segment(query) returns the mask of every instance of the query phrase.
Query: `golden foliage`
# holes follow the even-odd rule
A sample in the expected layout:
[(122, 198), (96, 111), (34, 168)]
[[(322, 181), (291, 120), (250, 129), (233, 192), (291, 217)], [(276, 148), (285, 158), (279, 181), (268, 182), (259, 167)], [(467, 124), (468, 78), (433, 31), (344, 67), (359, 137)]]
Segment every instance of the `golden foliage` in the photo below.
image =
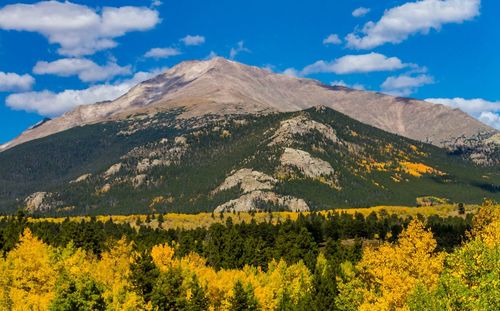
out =
[[(451, 310), (488, 310), (500, 292), (500, 208), (491, 203), (479, 208), (468, 242), (445, 258), (445, 254), (436, 252), (436, 242), (431, 234), (418, 219), (412, 220), (394, 245), (386, 242), (380, 245), (365, 248), (361, 259), (357, 265), (346, 262), (341, 264), (341, 275), (338, 285), (340, 293), (336, 301), (342, 310), (409, 310), (409, 305), (418, 307), (423, 300), (410, 302), (415, 293), (424, 293), (431, 304), (437, 301)], [(134, 291), (130, 282), (131, 265), (136, 255), (133, 250), (133, 244), (122, 238), (108, 251), (103, 253), (99, 259), (70, 243), (65, 248), (52, 248), (33, 236), (27, 228), (16, 247), (0, 259), (0, 310), (47, 310), (55, 297), (57, 280), (63, 275), (76, 279), (90, 278), (103, 287), (102, 295), (109, 310), (150, 310), (152, 305), (146, 305), (143, 298)], [(285, 294), (294, 304), (313, 291), (313, 275), (302, 262), (291, 265), (282, 260), (269, 262), (267, 272), (258, 267), (245, 266), (241, 269), (225, 269), (217, 270), (207, 265), (206, 260), (194, 252), (181, 258), (175, 256), (176, 246), (164, 244), (152, 247), (151, 256), (155, 265), (163, 272), (173, 269), (179, 269), (183, 275), (183, 285), (187, 300), (191, 299), (190, 283), (195, 278), (205, 290), (211, 310), (229, 310), (234, 286), (239, 280), (245, 287), (252, 286), (255, 297), (263, 310), (275, 310)], [(360, 212), (366, 215), (372, 212), (397, 210), (408, 215), (456, 211), (456, 206), (445, 205), (437, 207), (412, 208), (404, 207), (380, 207), (368, 209), (351, 209), (343, 211), (351, 213)], [(218, 216), (212, 218), (209, 214), (189, 215), (189, 221), (221, 221)], [(260, 221), (269, 221), (267, 212), (254, 215), (242, 214), (241, 218), (233, 217), (235, 222), (254, 217)], [(299, 213), (273, 213), (273, 220), (289, 218), (296, 219)], [(326, 266), (326, 258), (320, 254), (317, 260), (317, 272), (322, 274)], [(113, 216), (114, 221), (128, 221), (139, 216)], [(188, 215), (166, 215), (181, 224)], [(477, 208), (467, 206), (468, 212)], [(101, 216), (101, 222), (109, 219)], [(449, 292), (441, 293), (444, 287)]]
[[(240, 223), (244, 221), (248, 223), (254, 220), (258, 223), (270, 221), (274, 223), (288, 219), (296, 220), (300, 214), (295, 212), (272, 212), (272, 218), (269, 213), (256, 213), (240, 212), (238, 216), (226, 213), (222, 219), (217, 214), (213, 218), (211, 213), (186, 214), (172, 213), (163, 214), (164, 221), (162, 227), (163, 229), (178, 228), (191, 229), (201, 227), (208, 227), (215, 223), (225, 223), (228, 216), (232, 217), (233, 223)], [(406, 206), (378, 206), (367, 208), (355, 208), (335, 209), (335, 212), (353, 214), (360, 213), (366, 216), (373, 212), (380, 213), (383, 211), (390, 214), (396, 214), (403, 217), (410, 216), (415, 216), (419, 214), (426, 216), (434, 215), (445, 216), (459, 216), (456, 205), (450, 204), (442, 204), (444, 205), (425, 206), (417, 208)], [(144, 223), (146, 219), (147, 215), (113, 215), (112, 222), (120, 224), (129, 224), (135, 227), (136, 219)], [(57, 223), (63, 222), (66, 218), (60, 217), (58, 218), (28, 218), (29, 222), (49, 221)], [(83, 216), (74, 216), (69, 219), (76, 222), (89, 221), (91, 217)], [(479, 207), (478, 205), (466, 205), (465, 208), (467, 213), (476, 211)], [(105, 222), (109, 220), (110, 216), (97, 216), (97, 221)], [(158, 228), (158, 221), (154, 219), (147, 225), (153, 228)], [(324, 215), (332, 211), (325, 210), (317, 212)], [(308, 216), (309, 212), (303, 212), (303, 214)]]
[(26, 229), (20, 239), (20, 241), (16, 248), (9, 252), (6, 259), (2, 264), (2, 296), (1, 307), (7, 307), (11, 310), (48, 310), (50, 302), (54, 297), (54, 290), (56, 282), (57, 274), (51, 258), (52, 254), (51, 248), (33, 236), (30, 230)]
[(493, 247), (499, 243), (500, 239), (500, 207), (492, 204), (481, 207), (476, 215), (475, 214), (473, 228), (470, 234), (470, 237), (479, 239), (485, 243), (490, 247)]
[(180, 268), (186, 277), (194, 273), (202, 286), (206, 288), (208, 297), (213, 310), (230, 310), (230, 300), (234, 286), (238, 280), (246, 285), (250, 284), (254, 290), (255, 296), (263, 310), (275, 310), (281, 298), (286, 293), (291, 296), (292, 301), (297, 302), (300, 298), (309, 293), (312, 287), (312, 276), (310, 272), (303, 263), (288, 265), (283, 260), (279, 261), (274, 261), (269, 264), (268, 271), (264, 272), (259, 268), (247, 266), (240, 270), (236, 269), (222, 269), (218, 271), (206, 265), (205, 259), (196, 254), (192, 253), (180, 259), (174, 258), (175, 250), (173, 247), (164, 244), (153, 247), (151, 255), (156, 266), (162, 271), (166, 271), (173, 268)]
[(174, 263), (173, 258), (175, 251), (174, 249), (167, 244), (162, 244), (164, 245), (157, 245), (153, 247), (151, 251), (151, 255), (155, 264), (160, 270), (161, 271), (165, 271), (172, 267)]
[(362, 259), (356, 266), (357, 275), (350, 280), (350, 284), (343, 284), (341, 296), (361, 295), (359, 310), (407, 310), (405, 304), (408, 296), (417, 285), (421, 284), (429, 288), (436, 286), (443, 267), (444, 253), (435, 253), (436, 243), (431, 232), (426, 230), (421, 222), (417, 220), (413, 220), (400, 236), (397, 244), (384, 243), (379, 248), (365, 248)]
[(422, 163), (417, 163), (405, 161), (401, 161), (400, 164), (401, 169), (408, 174), (413, 176), (416, 177), (420, 177), (424, 174), (444, 175), (444, 173), (436, 169)]
[(95, 279), (105, 285), (106, 289), (103, 294), (105, 300), (108, 306), (113, 310), (138, 310), (142, 308), (142, 298), (138, 296), (135, 292), (131, 290), (128, 278), (131, 272), (130, 267), (133, 259), (132, 252), (132, 243), (127, 242), (125, 238), (121, 238), (111, 250), (102, 254), (102, 258), (97, 264), (94, 270), (93, 275)]

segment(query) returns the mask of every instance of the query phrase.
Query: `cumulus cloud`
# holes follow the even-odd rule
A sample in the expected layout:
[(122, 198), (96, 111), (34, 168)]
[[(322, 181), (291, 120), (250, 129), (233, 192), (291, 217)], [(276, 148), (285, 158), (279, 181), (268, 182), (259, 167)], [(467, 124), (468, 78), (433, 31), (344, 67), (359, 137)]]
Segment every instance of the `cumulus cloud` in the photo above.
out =
[(212, 58), (218, 57), (218, 54), (215, 52), (214, 51), (210, 51), (210, 53), (204, 58), (207, 60), (214, 59)]
[(437, 104), (440, 104), (454, 108), (458, 108), (485, 123), (497, 129), (500, 129), (500, 101), (489, 101), (479, 98), (471, 99), (457, 98), (431, 98), (425, 99), (426, 101)]
[(349, 34), (346, 38), (348, 47), (358, 49), (370, 49), (388, 43), (396, 44), (405, 40), (411, 35), (415, 33), (420, 33), (427, 34), (431, 29), (440, 30), (443, 24), (452, 23), (461, 23), (471, 19), (479, 15), (480, 11), (480, 0), (424, 0), (420, 1), (406, 3), (400, 6), (387, 10), (378, 22), (369, 22), (364, 25), (360, 32), (356, 32)]
[(347, 55), (329, 62), (321, 60), (305, 67), (302, 71), (303, 76), (315, 73), (334, 73), (339, 74), (362, 73), (382, 71), (391, 71), (400, 69), (414, 65), (403, 63), (398, 57), (387, 57), (381, 54), (372, 52), (372, 53), (360, 55)]
[(369, 13), (371, 9), (363, 7), (359, 7), (352, 12), (352, 16), (357, 17), (361, 17)]
[(8, 73), (0, 71), (0, 92), (11, 91), (23, 91), (30, 90), (32, 86), (35, 82), (35, 79), (31, 75), (27, 74), (21, 75), (14, 73)]
[(323, 40), (323, 44), (325, 45), (334, 44), (332, 45), (337, 45), (342, 43), (342, 41), (337, 34), (331, 34)]
[(163, 4), (162, 1), (157, 0), (153, 0), (151, 3), (151, 6), (156, 7), (161, 6)]
[(67, 90), (57, 93), (47, 90), (36, 92), (28, 92), (9, 95), (6, 99), (6, 105), (11, 108), (17, 110), (22, 110), (30, 112), (35, 112), (43, 116), (54, 117), (71, 110), (80, 105), (91, 104), (98, 102), (115, 99), (124, 94), (134, 86), (139, 83), (161, 73), (165, 69), (157, 69), (149, 72), (138, 72), (130, 79), (111, 84), (104, 84), (92, 86), (86, 89), (76, 90)]
[(243, 52), (245, 52), (249, 53), (250, 51), (249, 49), (244, 46), (244, 41), (239, 41), (236, 47), (231, 48), (230, 53), (230, 59), (234, 59), (237, 55)]
[(181, 54), (181, 51), (176, 48), (166, 47), (168, 48), (153, 48), (149, 50), (149, 51), (145, 53), (144, 57), (149, 58), (166, 58), (179, 55)]
[(205, 37), (203, 36), (197, 35), (191, 36), (193, 35), (187, 35), (187, 36), (179, 40), (181, 41), (187, 46), (196, 46), (205, 43)]
[(77, 75), (83, 82), (91, 82), (109, 80), (116, 76), (125, 75), (129, 75), (131, 72), (131, 66), (120, 66), (113, 62), (108, 62), (108, 64), (101, 66), (88, 59), (80, 58), (64, 58), (52, 62), (38, 61), (33, 69), (33, 73), (42, 75), (49, 74), (65, 77)]
[(115, 47), (117, 43), (114, 39), (132, 31), (143, 31), (151, 29), (160, 22), (159, 13), (151, 8), (127, 6), (121, 7), (104, 7), (98, 11), (90, 7), (69, 2), (43, 1), (33, 4), (16, 4), (8, 5), (0, 9), (0, 29), (33, 32), (39, 33), (46, 37), (50, 43), (60, 45), (58, 51), (61, 55), (72, 56), (90, 55), (98, 51)]
[(480, 116), (479, 115), (479, 120), (484, 123), (496, 129), (500, 130), (500, 114), (487, 111), (488, 112), (482, 112)]
[(425, 74), (421, 74), (416, 76), (412, 76), (411, 74), (401, 74), (403, 75), (389, 77), (382, 83), (381, 87), (383, 92), (396, 96), (408, 96), (414, 93), (421, 86), (434, 83), (433, 77)]
[(331, 81), (330, 85), (335, 86), (339, 86), (346, 87), (359, 90), (363, 90), (367, 89), (364, 87), (364, 85), (358, 83), (352, 84), (348, 84), (342, 80)]
[(300, 77), (301, 75), (301, 74), (297, 69), (293, 68), (288, 68), (284, 70), (282, 74), (292, 77)]

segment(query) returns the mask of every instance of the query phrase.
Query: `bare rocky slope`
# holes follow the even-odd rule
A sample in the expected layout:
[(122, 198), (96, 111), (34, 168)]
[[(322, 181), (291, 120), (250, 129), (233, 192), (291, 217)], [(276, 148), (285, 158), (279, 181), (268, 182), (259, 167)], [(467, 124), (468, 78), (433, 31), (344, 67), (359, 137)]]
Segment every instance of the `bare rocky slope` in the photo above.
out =
[(128, 93), (113, 101), (82, 106), (55, 119), (46, 121), (38, 126), (30, 129), (14, 140), (0, 147), (0, 151), (8, 149), (20, 144), (79, 126), (114, 120), (124, 120), (132, 115), (159, 112), (183, 107), (184, 112), (179, 118), (187, 118), (206, 115), (227, 115), (298, 111), (318, 105), (332, 108), (366, 124), (409, 138), (442, 146), (476, 137), (488, 138), (498, 132), (459, 110), (412, 99), (394, 97), (378, 93), (355, 90), (343, 87), (331, 87), (314, 80), (295, 78), (220, 58), (204, 61), (190, 61), (184, 62), (159, 75), (132, 88)]

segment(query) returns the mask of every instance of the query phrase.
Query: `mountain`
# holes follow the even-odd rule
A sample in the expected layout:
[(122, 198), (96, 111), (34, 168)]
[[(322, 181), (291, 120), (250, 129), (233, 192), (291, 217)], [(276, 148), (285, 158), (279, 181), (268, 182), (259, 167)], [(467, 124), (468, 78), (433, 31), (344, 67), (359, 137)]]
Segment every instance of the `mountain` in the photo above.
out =
[(138, 85), (117, 100), (80, 107), (58, 118), (47, 120), (29, 129), (0, 152), (0, 212), (12, 212), (21, 207), (32, 213), (52, 215), (99, 214), (123, 214), (155, 211), (186, 212), (211, 211), (285, 210), (300, 211), (378, 205), (420, 205), (448, 202), (475, 203), (486, 197), (500, 200), (500, 157), (498, 133), (460, 111), (419, 101), (325, 85), (313, 80), (293, 78), (219, 58), (208, 61), (185, 62), (152, 79)]
[(301, 79), (273, 73), (267, 70), (242, 64), (222, 58), (215, 58), (207, 61), (187, 61), (176, 66), (152, 79), (139, 84), (124, 95), (114, 101), (82, 106), (58, 118), (46, 122), (25, 132), (18, 138), (0, 148), (4, 150), (28, 141), (50, 135), (78, 126), (116, 120), (122, 120), (134, 114), (159, 112), (181, 107), (185, 109), (182, 118), (211, 114), (220, 115), (298, 111), (320, 105), (331, 108), (364, 123), (392, 133), (439, 146), (460, 144), (463, 140), (480, 135), (488, 137), (497, 132), (471, 117), (462, 111), (413, 99), (394, 97), (378, 93), (355, 90), (343, 87), (325, 85), (315, 80)]
[(55, 215), (98, 214), (122, 214), (157, 211), (181, 212), (215, 211), (280, 210), (302, 211), (355, 206), (432, 204), (436, 202), (480, 202), (485, 196), (500, 200), (500, 171), (496, 168), (478, 166), (441, 148), (389, 133), (359, 122), (327, 107), (320, 106), (301, 111), (266, 114), (230, 114), (223, 117), (212, 115), (184, 117), (190, 111), (182, 108), (151, 114), (137, 114), (125, 119), (80, 126), (52, 135), (25, 143), (0, 153), (0, 206), (3, 212), (11, 212), (18, 208), (25, 208), (31, 213)]

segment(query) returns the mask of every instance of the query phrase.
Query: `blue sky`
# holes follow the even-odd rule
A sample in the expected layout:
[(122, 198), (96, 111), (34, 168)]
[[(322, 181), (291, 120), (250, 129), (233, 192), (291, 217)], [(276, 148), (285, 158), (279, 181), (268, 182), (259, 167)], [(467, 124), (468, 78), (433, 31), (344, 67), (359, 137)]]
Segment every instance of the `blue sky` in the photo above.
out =
[(116, 97), (135, 84), (184, 60), (203, 59), (216, 55), (267, 68), (276, 72), (318, 79), (329, 84), (343, 84), (352, 87), (423, 99), (460, 108), (486, 123), (500, 129), (500, 90), (497, 75), (500, 70), (500, 36), (498, 16), (500, 2), (493, 0), (384, 0), (245, 1), (139, 0), (48, 2), (3, 0), (0, 5), (0, 143), (6, 142), (45, 117), (54, 117), (81, 104), (87, 104)]

